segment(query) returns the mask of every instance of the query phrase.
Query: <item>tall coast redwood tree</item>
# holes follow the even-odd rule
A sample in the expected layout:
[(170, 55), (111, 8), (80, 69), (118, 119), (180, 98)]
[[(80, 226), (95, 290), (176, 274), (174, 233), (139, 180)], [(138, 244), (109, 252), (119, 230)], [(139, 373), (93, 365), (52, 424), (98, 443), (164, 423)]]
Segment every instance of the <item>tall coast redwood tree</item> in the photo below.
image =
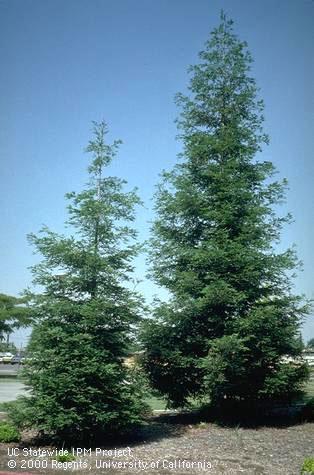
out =
[(252, 59), (246, 44), (238, 39), (233, 32), (232, 22), (222, 14), (220, 24), (213, 32), (200, 55), (200, 63), (190, 68), (192, 75), (188, 96), (178, 94), (177, 101), (181, 111), (178, 121), (183, 147), (180, 161), (171, 172), (165, 173), (157, 194), (156, 208), (157, 216), (153, 226), (152, 252), (152, 274), (157, 282), (171, 293), (170, 302), (158, 305), (153, 319), (144, 326), (143, 339), (146, 349), (145, 366), (152, 384), (166, 397), (172, 406), (184, 406), (191, 397), (199, 396), (217, 402), (227, 398), (248, 399), (282, 398), (291, 396), (300, 389), (307, 376), (307, 367), (301, 362), (295, 365), (286, 364), (284, 356), (300, 357), (299, 324), (309, 308), (292, 292), (291, 272), (299, 264), (292, 249), (280, 253), (276, 248), (282, 227), (290, 217), (277, 217), (273, 208), (284, 199), (286, 183), (274, 180), (275, 167), (271, 162), (258, 160), (258, 154), (269, 140), (263, 131), (263, 102), (258, 99), (255, 81), (250, 74)]
[(141, 394), (129, 371), (123, 363), (133, 331), (139, 321), (140, 298), (125, 285), (132, 273), (132, 259), (139, 247), (134, 243), (135, 232), (131, 225), (134, 218), (134, 206), (140, 203), (135, 191), (123, 192), (124, 181), (106, 174), (106, 169), (116, 153), (119, 142), (115, 141), (112, 146), (106, 143), (107, 128), (105, 123), (95, 123), (93, 138), (86, 149), (92, 157), (89, 168), (89, 182), (85, 190), (67, 194), (69, 215), (68, 224), (73, 233), (71, 236), (58, 235), (45, 227), (39, 235), (31, 235), (29, 239), (43, 259), (33, 270), (35, 283), (41, 285), (45, 291), (40, 295), (29, 295), (32, 302), (32, 311), (38, 322), (34, 329), (30, 347), (31, 356), (26, 371), (27, 384), (31, 387), (29, 397), (24, 398), (21, 415), (18, 411), (11, 415), (23, 425), (37, 428), (41, 433), (67, 441), (89, 440), (103, 434), (123, 432), (140, 421), (142, 408)]

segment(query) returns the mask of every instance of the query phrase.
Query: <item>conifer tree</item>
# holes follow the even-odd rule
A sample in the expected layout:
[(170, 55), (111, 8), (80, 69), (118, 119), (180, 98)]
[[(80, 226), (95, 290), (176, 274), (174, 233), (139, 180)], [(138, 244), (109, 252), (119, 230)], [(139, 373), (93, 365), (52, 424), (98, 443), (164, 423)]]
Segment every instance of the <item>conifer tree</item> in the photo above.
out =
[(117, 152), (119, 141), (115, 141), (112, 146), (106, 143), (107, 125), (103, 123), (94, 123), (94, 136), (86, 150), (92, 157), (89, 169), (89, 182), (85, 191), (67, 193), (69, 218), (67, 223), (73, 235), (59, 235), (45, 227), (39, 235), (30, 234), (29, 239), (44, 259), (33, 270), (35, 284), (39, 284), (44, 290), (41, 295), (28, 295), (32, 302), (32, 310), (38, 322), (34, 329), (29, 348), (31, 358), (25, 372), (31, 395), (24, 398), (21, 414), (17, 411), (11, 415), (23, 425), (36, 428), (40, 433), (66, 441), (92, 440), (105, 433), (109, 434), (125, 431), (140, 421), (143, 408), (140, 389), (124, 362), (132, 334), (139, 321), (141, 299), (125, 285), (131, 279), (132, 259), (139, 249), (134, 240), (136, 234), (131, 224), (134, 218), (134, 208), (140, 201), (135, 191), (123, 192), (124, 180), (105, 175), (106, 169)]
[(273, 206), (281, 203), (285, 195), (286, 182), (274, 180), (275, 167), (271, 162), (258, 160), (258, 154), (269, 140), (263, 131), (263, 103), (259, 98), (255, 81), (250, 74), (252, 59), (245, 42), (240, 41), (233, 32), (232, 22), (222, 13), (220, 25), (214, 30), (200, 55), (200, 63), (190, 68), (192, 75), (188, 96), (178, 94), (177, 101), (181, 111), (178, 122), (183, 148), (180, 161), (171, 172), (165, 172), (157, 194), (156, 207), (157, 217), (154, 223), (151, 255), (153, 276), (156, 282), (168, 289), (171, 295), (170, 302), (157, 305), (153, 320), (146, 323), (143, 333), (146, 355), (144, 363), (152, 384), (166, 397), (172, 406), (184, 406), (191, 398), (199, 397), (218, 402), (225, 398), (250, 399), (280, 398), (291, 396), (301, 388), (308, 371), (303, 362), (293, 365), (285, 363), (287, 356), (297, 359), (300, 354), (299, 325), (308, 308), (292, 291), (291, 272), (299, 264), (292, 248), (280, 253), (276, 248), (282, 227), (291, 217), (277, 217)]

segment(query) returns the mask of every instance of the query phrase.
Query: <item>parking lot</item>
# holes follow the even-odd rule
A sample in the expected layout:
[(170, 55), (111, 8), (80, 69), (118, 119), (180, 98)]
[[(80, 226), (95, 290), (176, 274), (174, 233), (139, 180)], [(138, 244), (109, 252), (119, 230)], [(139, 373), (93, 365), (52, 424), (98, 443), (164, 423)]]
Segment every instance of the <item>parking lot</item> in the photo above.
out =
[(7, 376), (16, 375), (18, 372), (20, 368), (20, 365), (7, 363), (0, 363), (0, 376)]
[(13, 364), (6, 364), (0, 363), (0, 403), (15, 400), (17, 397), (25, 392), (25, 387), (22, 381), (16, 377), (19, 369), (19, 365)]

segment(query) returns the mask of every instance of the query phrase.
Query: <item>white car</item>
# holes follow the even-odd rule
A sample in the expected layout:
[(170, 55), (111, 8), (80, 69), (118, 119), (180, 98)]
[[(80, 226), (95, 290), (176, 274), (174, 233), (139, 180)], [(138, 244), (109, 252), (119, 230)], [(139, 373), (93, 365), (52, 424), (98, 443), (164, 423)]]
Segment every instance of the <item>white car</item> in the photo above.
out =
[(13, 353), (7, 352), (3, 354), (2, 359), (1, 358), (2, 363), (10, 363), (10, 362), (14, 355), (12, 354)]

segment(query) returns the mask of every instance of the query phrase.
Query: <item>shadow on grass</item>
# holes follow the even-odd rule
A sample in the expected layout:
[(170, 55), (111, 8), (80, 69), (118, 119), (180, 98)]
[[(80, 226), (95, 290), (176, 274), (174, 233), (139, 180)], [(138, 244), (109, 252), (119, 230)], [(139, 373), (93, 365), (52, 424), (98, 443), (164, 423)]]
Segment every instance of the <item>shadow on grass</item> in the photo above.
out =
[(143, 443), (155, 442), (170, 437), (179, 437), (184, 434), (188, 426), (197, 426), (203, 423), (210, 423), (218, 425), (222, 427), (230, 427), (257, 428), (261, 427), (284, 428), (291, 426), (314, 421), (314, 397), (309, 401), (302, 401), (291, 403), (274, 402), (255, 404), (239, 403), (238, 401), (226, 402), (217, 407), (206, 406), (196, 409), (187, 411), (162, 413), (158, 415), (152, 415), (148, 417), (143, 425), (124, 437), (111, 438), (108, 440), (101, 441), (108, 446), (117, 447), (134, 446)]

